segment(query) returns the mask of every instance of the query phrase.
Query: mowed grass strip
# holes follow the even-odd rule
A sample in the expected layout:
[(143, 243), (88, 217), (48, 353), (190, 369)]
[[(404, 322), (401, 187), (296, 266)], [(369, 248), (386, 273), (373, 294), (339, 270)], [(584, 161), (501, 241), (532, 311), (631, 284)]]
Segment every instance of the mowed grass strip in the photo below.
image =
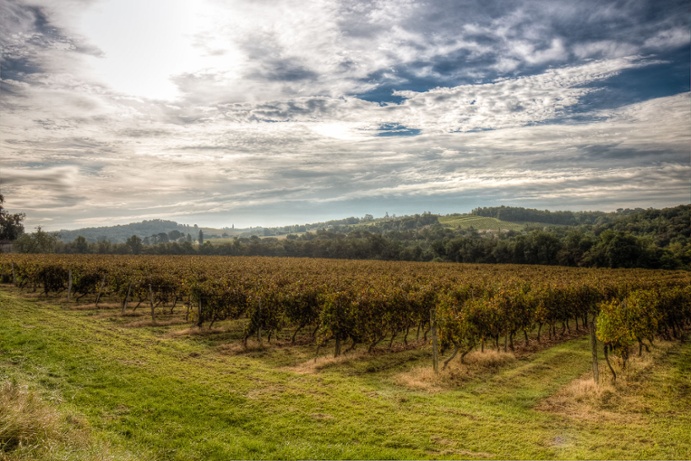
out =
[[(240, 346), (214, 341), (214, 334), (198, 335), (180, 333), (187, 325), (129, 327), (114, 311), (73, 310), (35, 300), (22, 299), (5, 288), (0, 293), (0, 379), (17, 378), (30, 383), (57, 407), (83, 415), (90, 425), (92, 436), (137, 460), (289, 459), (558, 458), (682, 459), (691, 457), (689, 434), (688, 398), (691, 347), (673, 346), (663, 360), (642, 372), (642, 379), (630, 381), (634, 389), (610, 388), (615, 398), (597, 395), (588, 409), (602, 414), (594, 418), (572, 416), (550, 401), (569, 387), (588, 374), (590, 353), (587, 338), (573, 340), (520, 359), (498, 360), (493, 364), (480, 363), (472, 374), (456, 361), (438, 377), (431, 374), (429, 351), (413, 350), (369, 355), (359, 352), (338, 361), (319, 359), (315, 365), (312, 346), (279, 347), (267, 346), (244, 351)], [(637, 401), (634, 413), (626, 409)], [(429, 385), (415, 386), (415, 379)]]

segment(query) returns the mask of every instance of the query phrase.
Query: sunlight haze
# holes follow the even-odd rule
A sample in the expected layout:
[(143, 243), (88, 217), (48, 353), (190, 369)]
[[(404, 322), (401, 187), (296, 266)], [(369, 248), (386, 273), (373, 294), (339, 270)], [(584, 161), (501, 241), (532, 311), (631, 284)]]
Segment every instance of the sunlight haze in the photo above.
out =
[(673, 206), (689, 202), (691, 126), (688, 2), (675, 0), (626, 2), (520, 0), (515, 2), (477, 1), (300, 1), (67, 0), (47, 1), (0, 0), (0, 106), (0, 189), (9, 210), (26, 214), (26, 227), (53, 230), (119, 224), (157, 218), (215, 227), (284, 225), (366, 215), (467, 212), (478, 206), (504, 205), (557, 210), (605, 210)]

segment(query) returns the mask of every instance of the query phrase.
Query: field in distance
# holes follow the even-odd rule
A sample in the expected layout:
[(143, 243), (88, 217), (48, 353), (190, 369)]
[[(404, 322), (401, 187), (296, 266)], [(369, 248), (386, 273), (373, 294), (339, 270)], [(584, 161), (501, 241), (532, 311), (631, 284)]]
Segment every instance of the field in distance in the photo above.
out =
[(439, 217), (439, 222), (443, 225), (450, 227), (466, 229), (473, 228), (479, 231), (509, 231), (507, 230), (519, 231), (523, 230), (529, 224), (523, 223), (519, 223), (504, 221), (495, 218), (479, 216), (471, 214), (455, 214)]

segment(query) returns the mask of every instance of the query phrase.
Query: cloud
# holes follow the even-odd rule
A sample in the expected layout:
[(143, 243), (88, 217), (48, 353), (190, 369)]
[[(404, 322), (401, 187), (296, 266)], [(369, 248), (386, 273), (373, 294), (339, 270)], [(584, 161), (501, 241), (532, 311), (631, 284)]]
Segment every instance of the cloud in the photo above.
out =
[[(227, 0), (170, 1), (165, 15), (154, 15), (157, 3), (61, 0), (40, 6), (32, 2), (0, 0), (2, 56), (0, 138), (2, 192), (15, 208), (26, 212), (29, 227), (39, 222), (53, 229), (155, 218), (202, 219), (250, 225), (309, 221), (345, 213), (455, 211), (496, 203), (573, 208), (668, 205), (688, 202), (690, 123), (688, 81), (688, 31), (683, 1), (600, 2), (502, 1), (355, 1), (320, 2)], [(153, 50), (161, 50), (160, 55), (147, 61)]]
[(653, 36), (645, 40), (644, 45), (645, 49), (657, 50), (669, 48), (675, 48), (688, 45), (691, 40), (691, 33), (687, 27), (682, 27), (676, 26), (668, 30), (663, 30), (658, 32)]
[(513, 79), (506, 79), (479, 85), (466, 85), (450, 88), (438, 88), (423, 92), (403, 91), (395, 93), (407, 99), (399, 106), (401, 110), (393, 111), (402, 115), (407, 112), (400, 121), (407, 125), (444, 131), (469, 131), (485, 129), (493, 129), (533, 124), (553, 119), (563, 114), (566, 109), (577, 104), (582, 97), (596, 89), (589, 84), (604, 80), (626, 69), (645, 65), (645, 63), (634, 59), (621, 59), (595, 62), (570, 68), (551, 69), (538, 75)]
[(577, 105), (583, 97), (598, 90), (598, 84), (604, 85), (606, 80), (627, 70), (653, 65), (658, 62), (634, 57), (596, 61), (583, 65), (550, 69), (540, 74), (526, 77), (502, 79), (489, 83), (436, 88), (426, 91), (397, 91), (393, 94), (401, 98), (401, 104), (378, 104), (354, 98), (310, 97), (289, 98), (253, 104), (247, 103), (237, 103), (217, 105), (195, 119), (207, 121), (219, 116), (217, 109), (227, 121), (238, 123), (269, 122), (315, 122), (322, 126), (326, 122), (332, 128), (350, 123), (350, 130), (372, 131), (391, 123), (404, 125), (417, 130), (450, 131), (468, 131), (526, 125), (545, 122), (567, 114), (569, 108)]

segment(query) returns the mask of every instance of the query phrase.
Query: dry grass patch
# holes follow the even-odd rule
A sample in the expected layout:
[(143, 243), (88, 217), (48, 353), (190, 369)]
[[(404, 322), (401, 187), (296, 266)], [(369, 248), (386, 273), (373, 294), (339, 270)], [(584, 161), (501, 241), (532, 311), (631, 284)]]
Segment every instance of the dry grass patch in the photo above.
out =
[(438, 392), (447, 387), (445, 382), (444, 375), (449, 375), (446, 370), (442, 371), (438, 374), (435, 374), (431, 365), (417, 367), (409, 371), (399, 374), (394, 377), (394, 381), (400, 385), (411, 389), (428, 391), (429, 392)]
[(630, 421), (632, 415), (619, 413), (610, 409), (622, 406), (622, 396), (621, 383), (617, 386), (606, 380), (598, 385), (592, 380), (592, 374), (589, 373), (573, 381), (565, 386), (556, 393), (539, 403), (536, 408), (541, 411), (559, 414), (570, 418), (587, 421), (624, 420)]
[(537, 410), (555, 413), (578, 419), (597, 421), (619, 421), (628, 423), (644, 421), (642, 416), (650, 412), (645, 396), (651, 385), (649, 379), (666, 355), (675, 344), (668, 342), (658, 342), (650, 353), (631, 357), (623, 369), (621, 361), (610, 359), (617, 375), (616, 381), (612, 381), (612, 374), (603, 360), (599, 362), (600, 379), (599, 385), (594, 382), (592, 372), (587, 373), (567, 384), (556, 393), (538, 404)]
[(114, 456), (109, 448), (101, 444), (96, 444), (92, 438), (88, 423), (83, 417), (70, 414), (64, 415), (41, 399), (36, 392), (14, 381), (7, 380), (0, 385), (0, 461), (49, 460), (57, 459), (72, 460), (96, 460), (129, 459), (128, 455)]
[(363, 351), (352, 351), (337, 357), (329, 356), (319, 356), (299, 364), (295, 366), (286, 368), (289, 372), (290, 371), (302, 374), (309, 374), (316, 373), (326, 368), (333, 367), (370, 356), (366, 351), (362, 350)]
[(57, 412), (47, 406), (32, 392), (25, 386), (21, 386), (15, 382), (5, 381), (0, 388), (0, 453), (8, 453), (19, 449), (39, 446), (46, 440), (59, 437), (58, 423), (60, 418)]
[(465, 364), (461, 364), (459, 360), (456, 359), (448, 365), (452, 367), (455, 362), (457, 366), (465, 366), (471, 369), (492, 369), (499, 368), (515, 361), (517, 357), (511, 352), (505, 352), (493, 350), (485, 350), (484, 352), (478, 351), (472, 351), (464, 359)]
[[(166, 333), (166, 336), (172, 337), (195, 336), (212, 336), (220, 334), (227, 333), (232, 330), (228, 328), (218, 327), (214, 327), (210, 328), (206, 327), (200, 328), (196, 326), (192, 326), (187, 328), (172, 330)], [(174, 324), (179, 324), (183, 322), (178, 322)], [(161, 324), (157, 324), (156, 326), (161, 326)], [(148, 322), (151, 323), (150, 319)]]
[(406, 372), (395, 375), (394, 380), (397, 384), (413, 389), (435, 392), (454, 387), (461, 383), (482, 375), (493, 372), (511, 363), (515, 362), (516, 358), (514, 354), (492, 350), (482, 351), (473, 351), (466, 356), (462, 364), (457, 357), (449, 363), (445, 370), (441, 367), (443, 363), (440, 359), (440, 370), (438, 374), (434, 373), (432, 365), (418, 367)]
[(222, 354), (227, 355), (236, 355), (247, 354), (255, 352), (262, 352), (266, 351), (270, 349), (270, 345), (263, 343), (248, 341), (246, 346), (240, 341), (232, 341), (234, 342), (224, 343), (217, 347), (217, 351)]

